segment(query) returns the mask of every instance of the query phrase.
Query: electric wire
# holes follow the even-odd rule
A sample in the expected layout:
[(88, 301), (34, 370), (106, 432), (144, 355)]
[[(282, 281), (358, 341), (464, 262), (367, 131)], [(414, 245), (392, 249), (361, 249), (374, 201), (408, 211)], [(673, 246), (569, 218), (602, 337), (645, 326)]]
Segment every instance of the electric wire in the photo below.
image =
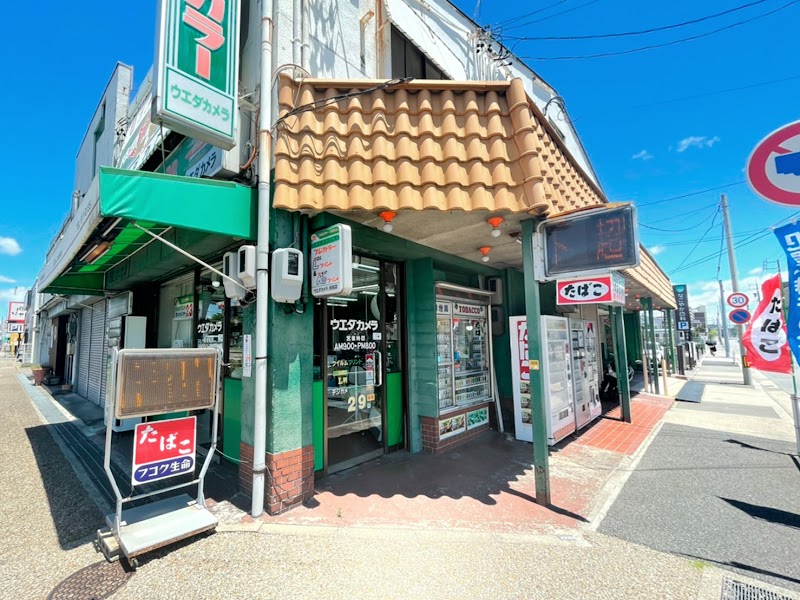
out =
[(589, 0), (589, 1), (574, 7), (534, 20), (509, 26), (505, 28), (510, 30), (542, 22), (580, 9), (595, 3), (600, 0)]
[(676, 271), (682, 267), (686, 262), (691, 256), (697, 248), (702, 240), (711, 230), (715, 224), (717, 215), (720, 213), (720, 207), (718, 206), (716, 211), (714, 212), (711, 225), (709, 227), (700, 238), (692, 249), (678, 266), (675, 270)]
[(526, 41), (567, 41), (618, 38), (643, 35), (676, 29), (697, 24), (703, 22), (724, 16), (759, 5), (773, 0), (756, 0), (746, 4), (740, 5), (721, 12), (694, 19), (671, 24), (669, 25), (631, 31), (600, 34), (561, 36), (543, 36), (535, 37), (523, 36), (519, 37), (507, 36), (507, 39)]
[(724, 247), (725, 239), (724, 220), (721, 224), (720, 248), (716, 273), (716, 278), (719, 282), (720, 278), (720, 274), (722, 258), (723, 251)]
[(639, 208), (676, 200), (690, 197), (703, 194), (710, 192), (728, 188), (739, 185), (746, 184), (745, 180), (735, 182), (715, 187), (688, 193), (681, 195), (644, 203), (636, 203), (637, 208)]
[(505, 26), (530, 17), (545, 11), (549, 9), (569, 1), (570, 0), (558, 0), (553, 3), (528, 13), (521, 15), (508, 19), (500, 21), (494, 25), (501, 28)]
[(676, 214), (653, 221), (649, 221), (649, 224), (660, 223), (672, 220), (679, 219), (683, 219), (687, 217), (707, 210), (716, 206), (717, 202), (716, 201), (708, 205), (688, 212)]
[(533, 56), (523, 56), (519, 59), (526, 60), (552, 61), (573, 60), (581, 60), (610, 57), (630, 54), (667, 47), (693, 41), (714, 35), (718, 33), (751, 23), (757, 20), (768, 17), (794, 5), (800, 3), (800, 0), (791, 0), (790, 2), (770, 11), (713, 30), (679, 39), (666, 42), (617, 51), (582, 55), (551, 56), (547, 57)]

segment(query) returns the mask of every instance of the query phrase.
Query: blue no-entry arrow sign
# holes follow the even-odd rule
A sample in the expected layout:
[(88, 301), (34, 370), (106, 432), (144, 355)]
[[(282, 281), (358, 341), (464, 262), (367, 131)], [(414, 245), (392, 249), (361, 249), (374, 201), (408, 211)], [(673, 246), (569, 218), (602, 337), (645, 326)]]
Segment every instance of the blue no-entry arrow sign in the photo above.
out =
[(730, 321), (734, 323), (739, 325), (747, 323), (751, 318), (751, 314), (748, 310), (744, 309), (737, 309), (730, 312), (729, 317)]

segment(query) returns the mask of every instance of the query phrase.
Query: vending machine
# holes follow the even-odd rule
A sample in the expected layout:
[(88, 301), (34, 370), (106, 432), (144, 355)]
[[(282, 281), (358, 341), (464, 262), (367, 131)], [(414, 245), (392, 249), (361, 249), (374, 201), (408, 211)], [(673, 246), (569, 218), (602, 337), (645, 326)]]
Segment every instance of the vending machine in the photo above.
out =
[[(545, 395), (544, 400), (547, 422), (548, 444), (555, 444), (576, 430), (575, 407), (570, 339), (569, 320), (563, 317), (541, 316), (541, 358), (538, 366), (544, 380)], [(514, 384), (515, 428), (517, 440), (532, 441), (532, 393), (530, 385), (530, 364), (528, 358), (527, 322), (525, 317), (510, 317), (511, 349), (513, 365), (512, 376)]]
[(596, 325), (595, 321), (569, 318), (572, 368), (574, 388), (575, 410), (575, 418), (576, 428), (580, 430), (601, 414), (601, 406), (599, 395), (600, 374), (598, 364)]

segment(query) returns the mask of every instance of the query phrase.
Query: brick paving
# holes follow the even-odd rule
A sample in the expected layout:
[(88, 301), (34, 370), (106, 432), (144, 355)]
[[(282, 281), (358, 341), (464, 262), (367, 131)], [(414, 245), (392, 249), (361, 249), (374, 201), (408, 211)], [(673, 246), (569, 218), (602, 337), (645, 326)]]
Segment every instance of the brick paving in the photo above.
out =
[(666, 398), (640, 393), (632, 401), (631, 409), (632, 417), (632, 423), (626, 423), (621, 420), (621, 408), (618, 406), (603, 415), (591, 428), (586, 431), (573, 443), (590, 447), (619, 453), (630, 456), (636, 452), (653, 429), (661, 420), (666, 412), (671, 408), (674, 402), (673, 398)]

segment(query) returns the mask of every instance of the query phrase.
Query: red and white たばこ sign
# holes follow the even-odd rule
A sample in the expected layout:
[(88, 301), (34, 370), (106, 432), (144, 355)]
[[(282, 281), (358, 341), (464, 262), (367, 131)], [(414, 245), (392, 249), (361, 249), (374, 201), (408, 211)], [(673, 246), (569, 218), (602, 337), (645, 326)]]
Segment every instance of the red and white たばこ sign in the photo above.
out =
[(624, 278), (620, 273), (613, 272), (606, 275), (571, 279), (557, 281), (557, 305), (606, 304), (624, 305), (625, 299), (625, 287)]
[(788, 342), (787, 329), (782, 310), (782, 302), (781, 275), (776, 275), (762, 283), (762, 298), (742, 338), (742, 342), (746, 350), (746, 358), (750, 367), (763, 371), (782, 373), (791, 373), (791, 362), (790, 347)]
[(132, 485), (138, 485), (194, 472), (196, 459), (196, 416), (137, 424), (135, 431), (133, 454)]

